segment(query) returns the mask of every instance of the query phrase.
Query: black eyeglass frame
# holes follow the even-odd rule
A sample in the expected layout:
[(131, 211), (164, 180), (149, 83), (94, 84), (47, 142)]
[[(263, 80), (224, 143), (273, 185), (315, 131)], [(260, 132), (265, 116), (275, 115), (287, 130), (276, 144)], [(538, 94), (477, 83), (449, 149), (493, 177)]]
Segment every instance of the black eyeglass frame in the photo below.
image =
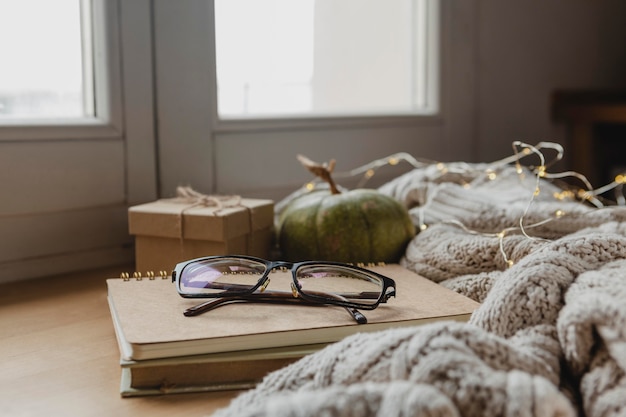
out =
[[(344, 263), (329, 261), (304, 261), (300, 262), (272, 261), (245, 255), (220, 255), (197, 258), (178, 263), (172, 273), (172, 282), (176, 283), (176, 290), (182, 298), (230, 298), (243, 300), (250, 295), (250, 301), (254, 301), (256, 291), (268, 283), (269, 275), (273, 270), (283, 268), (291, 270), (293, 285), (301, 299), (313, 303), (339, 306), (358, 309), (372, 310), (376, 308), (382, 303), (386, 303), (389, 298), (396, 296), (396, 285), (394, 280), (374, 271), (362, 267)], [(383, 285), (376, 302), (365, 304), (329, 297), (313, 295), (302, 290), (297, 278), (297, 270), (302, 267), (311, 265), (334, 266), (353, 270), (374, 276), (381, 280)], [(219, 293), (186, 293), (181, 291), (179, 280), (185, 268), (195, 263), (220, 259), (239, 259), (253, 261), (265, 265), (265, 271), (254, 286), (242, 290), (232, 291), (227, 290)], [(269, 292), (265, 298), (272, 297)]]

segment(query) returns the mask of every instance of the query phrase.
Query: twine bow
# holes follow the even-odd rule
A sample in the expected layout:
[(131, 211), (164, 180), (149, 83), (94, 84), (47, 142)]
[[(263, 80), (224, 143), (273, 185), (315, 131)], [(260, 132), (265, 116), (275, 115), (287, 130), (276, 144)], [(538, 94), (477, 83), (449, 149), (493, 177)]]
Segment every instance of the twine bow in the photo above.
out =
[(178, 203), (186, 204), (187, 206), (182, 210), (181, 214), (183, 214), (185, 210), (198, 206), (211, 207), (216, 207), (218, 211), (225, 208), (239, 206), (241, 203), (241, 196), (237, 195), (226, 196), (206, 195), (194, 190), (188, 186), (178, 186), (176, 190), (176, 197), (169, 200)]
[(214, 215), (218, 213), (221, 209), (227, 208), (241, 206), (241, 196), (237, 195), (226, 196), (212, 195), (206, 195), (194, 190), (188, 186), (178, 186), (176, 190), (176, 197), (165, 200), (176, 203), (184, 204), (177, 216), (179, 235), (180, 247), (181, 255), (184, 251), (183, 242), (185, 234), (184, 227), (183, 216), (187, 210), (198, 206), (209, 207), (216, 207)]

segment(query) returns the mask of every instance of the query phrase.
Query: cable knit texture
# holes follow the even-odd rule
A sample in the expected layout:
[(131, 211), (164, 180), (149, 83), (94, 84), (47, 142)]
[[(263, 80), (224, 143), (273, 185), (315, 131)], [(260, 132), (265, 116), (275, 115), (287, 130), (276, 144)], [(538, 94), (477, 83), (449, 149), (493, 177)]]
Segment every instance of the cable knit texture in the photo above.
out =
[[(352, 335), (267, 376), (257, 387), (236, 397), (229, 406), (217, 412), (215, 417), (248, 416), (360, 416), (585, 416), (593, 417), (626, 416), (626, 214), (623, 207), (595, 209), (573, 201), (556, 201), (553, 195), (559, 189), (542, 181), (539, 194), (529, 203), (536, 187), (533, 176), (526, 172), (523, 180), (514, 167), (500, 167), (494, 180), (486, 179), (486, 165), (457, 163), (443, 171), (435, 165), (417, 169), (379, 188), (405, 204), (417, 225), (429, 225), (409, 243), (401, 264), (421, 275), (482, 303), (468, 323), (440, 322), (421, 326)], [(520, 218), (525, 228), (526, 235), (520, 231)]]

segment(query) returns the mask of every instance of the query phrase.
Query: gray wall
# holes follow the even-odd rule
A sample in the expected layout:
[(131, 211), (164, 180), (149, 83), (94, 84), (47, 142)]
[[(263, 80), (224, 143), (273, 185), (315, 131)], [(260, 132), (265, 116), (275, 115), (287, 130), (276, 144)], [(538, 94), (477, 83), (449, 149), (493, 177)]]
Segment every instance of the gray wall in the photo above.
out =
[(563, 142), (565, 135), (564, 127), (551, 121), (549, 113), (550, 95), (555, 89), (626, 89), (626, 2), (620, 0), (602, 1), (570, 0), (521, 1), (517, 0), (479, 0), (477, 4), (475, 22), (477, 30), (476, 63), (476, 134), (477, 158), (483, 162), (497, 159), (511, 152), (511, 141), (518, 140), (534, 143), (545, 140)]

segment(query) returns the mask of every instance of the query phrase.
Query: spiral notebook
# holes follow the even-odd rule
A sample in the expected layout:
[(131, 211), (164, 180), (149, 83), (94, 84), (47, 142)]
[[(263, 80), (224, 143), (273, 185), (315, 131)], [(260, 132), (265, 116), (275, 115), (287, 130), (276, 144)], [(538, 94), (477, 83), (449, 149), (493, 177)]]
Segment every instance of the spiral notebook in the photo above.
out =
[[(200, 301), (180, 297), (170, 279), (154, 276), (107, 280), (109, 304), (123, 361), (131, 361), (197, 355), (331, 343), (358, 332), (371, 332), (393, 327), (409, 326), (444, 320), (466, 321), (479, 304), (474, 301), (426, 279), (394, 263), (370, 268), (396, 280), (397, 296), (374, 310), (363, 312), (368, 320), (368, 324), (356, 324), (350, 315), (341, 307), (244, 303), (225, 305), (197, 317), (185, 317), (182, 312)], [(290, 272), (278, 272), (272, 276), (269, 288), (289, 290)]]

